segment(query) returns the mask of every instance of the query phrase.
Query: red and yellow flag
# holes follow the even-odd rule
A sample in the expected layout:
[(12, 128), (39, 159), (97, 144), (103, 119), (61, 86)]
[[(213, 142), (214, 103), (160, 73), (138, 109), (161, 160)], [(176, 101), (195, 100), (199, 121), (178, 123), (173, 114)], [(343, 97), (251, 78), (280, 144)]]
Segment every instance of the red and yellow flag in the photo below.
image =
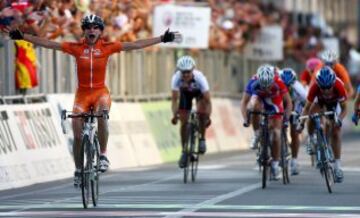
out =
[(23, 40), (17, 40), (15, 41), (16, 53), (16, 64), (15, 62), (16, 67), (15, 71), (16, 87), (18, 89), (24, 89), (33, 88), (37, 86), (38, 84), (37, 74), (36, 61), (36, 53), (32, 43), (27, 42)]

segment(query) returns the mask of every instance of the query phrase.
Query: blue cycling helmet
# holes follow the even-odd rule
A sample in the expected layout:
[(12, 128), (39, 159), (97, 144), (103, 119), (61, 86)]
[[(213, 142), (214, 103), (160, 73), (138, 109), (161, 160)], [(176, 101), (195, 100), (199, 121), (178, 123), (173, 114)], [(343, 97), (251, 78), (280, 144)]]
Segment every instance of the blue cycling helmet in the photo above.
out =
[(289, 86), (293, 84), (297, 78), (297, 76), (294, 70), (290, 68), (285, 68), (280, 71), (280, 76), (281, 80), (285, 83), (286, 86)]
[(327, 89), (331, 88), (334, 84), (336, 80), (336, 76), (334, 72), (331, 68), (332, 67), (324, 66), (317, 72), (316, 77), (316, 82), (320, 88)]

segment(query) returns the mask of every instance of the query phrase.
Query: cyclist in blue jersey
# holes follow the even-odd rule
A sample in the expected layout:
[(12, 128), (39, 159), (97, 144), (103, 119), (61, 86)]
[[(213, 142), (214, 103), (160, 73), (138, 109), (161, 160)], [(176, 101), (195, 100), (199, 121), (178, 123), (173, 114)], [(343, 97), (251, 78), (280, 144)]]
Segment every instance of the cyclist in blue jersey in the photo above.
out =
[(299, 175), (299, 165), (297, 159), (300, 143), (300, 134), (296, 130), (296, 124), (297, 124), (296, 120), (297, 116), (301, 114), (303, 106), (305, 105), (306, 101), (307, 92), (303, 85), (297, 80), (297, 76), (294, 70), (290, 68), (285, 68), (281, 70), (279, 74), (281, 79), (287, 87), (289, 91), (292, 100), (293, 108), (293, 112), (290, 117), (290, 122), (291, 148), (292, 158), (290, 163), (291, 171), (291, 175)]
[[(272, 159), (271, 168), (271, 177), (276, 180), (280, 179), (280, 169), (279, 165), (281, 138), (281, 130), (284, 125), (288, 125), (292, 107), (291, 99), (287, 87), (280, 79), (276, 68), (270, 65), (262, 65), (257, 70), (256, 75), (251, 78), (246, 87), (241, 103), (241, 111), (245, 121), (247, 120), (247, 111), (264, 111), (278, 113), (285, 113), (285, 116), (277, 115), (270, 116), (269, 125), (270, 133), (273, 137), (271, 152)], [(254, 132), (254, 137), (251, 143), (251, 148), (256, 148), (260, 138), (260, 115), (253, 115), (251, 121)], [(243, 125), (247, 128), (247, 123)]]

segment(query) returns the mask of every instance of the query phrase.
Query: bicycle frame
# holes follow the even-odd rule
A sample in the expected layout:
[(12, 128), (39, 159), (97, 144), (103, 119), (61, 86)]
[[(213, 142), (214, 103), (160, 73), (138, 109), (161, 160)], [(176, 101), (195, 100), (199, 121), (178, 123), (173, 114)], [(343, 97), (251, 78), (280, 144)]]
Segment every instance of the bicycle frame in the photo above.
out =
[(190, 113), (187, 125), (187, 138), (186, 143), (183, 148), (183, 152), (186, 152), (187, 156), (187, 162), (185, 167), (184, 168), (184, 177), (183, 179), (184, 183), (187, 183), (187, 178), (188, 178), (190, 163), (191, 165), (191, 177), (193, 182), (195, 181), (197, 172), (199, 158), (199, 154), (196, 148), (197, 139), (199, 138), (199, 121), (197, 112), (193, 109)]
[(298, 119), (300, 120), (305, 119), (309, 119), (313, 121), (314, 122), (317, 139), (317, 142), (315, 146), (316, 148), (316, 158), (317, 166), (319, 167), (321, 175), (325, 177), (327, 188), (329, 193), (332, 193), (332, 189), (331, 187), (334, 182), (334, 173), (332, 165), (331, 167), (331, 162), (333, 162), (333, 158), (328, 142), (327, 138), (321, 125), (321, 117), (326, 116), (334, 116), (334, 120), (338, 119), (336, 112), (332, 111), (325, 111), (327, 112), (315, 113), (311, 115), (302, 116)]
[(248, 113), (246, 124), (248, 125), (250, 121), (251, 116), (255, 114), (256, 115), (261, 115), (262, 117), (260, 121), (261, 135), (259, 150), (258, 151), (259, 157), (258, 162), (259, 160), (259, 166), (263, 167), (262, 168), (262, 188), (264, 189), (266, 186), (266, 182), (268, 175), (268, 168), (270, 165), (271, 159), (269, 153), (269, 149), (271, 146), (270, 139), (269, 126), (268, 128), (269, 122), (269, 117), (275, 115), (283, 115), (283, 113), (271, 112), (251, 111), (246, 112)]
[[(96, 118), (102, 118), (107, 119), (109, 118), (107, 110), (104, 110), (102, 114), (95, 114), (92, 107), (89, 113), (69, 114), (64, 110), (61, 115), (62, 119), (62, 123), (66, 118), (80, 118), (84, 119), (84, 122), (82, 132), (81, 153), (80, 157), (82, 168), (81, 167), (82, 183), (81, 187), (83, 203), (84, 208), (88, 207), (90, 196), (90, 188), (94, 207), (97, 205), (99, 190), (99, 162), (100, 150), (99, 143), (96, 132)], [(63, 130), (64, 134), (66, 131), (64, 128)], [(63, 129), (66, 125), (62, 125)]]

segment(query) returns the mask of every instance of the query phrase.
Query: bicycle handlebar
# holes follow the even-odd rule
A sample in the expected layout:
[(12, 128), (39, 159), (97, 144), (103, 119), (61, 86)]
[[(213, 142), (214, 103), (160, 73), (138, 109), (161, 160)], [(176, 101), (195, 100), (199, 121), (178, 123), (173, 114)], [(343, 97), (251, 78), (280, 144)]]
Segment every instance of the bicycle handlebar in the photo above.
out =
[(312, 119), (318, 117), (324, 116), (328, 116), (335, 115), (336, 119), (337, 117), (337, 113), (333, 111), (327, 111), (325, 112), (315, 113), (313, 114), (300, 116), (298, 119), (300, 120), (309, 119), (309, 118)]
[(243, 125), (244, 127), (248, 127), (250, 122), (250, 119), (252, 114), (264, 116), (266, 117), (276, 115), (284, 115), (284, 113), (282, 112), (272, 112), (264, 111), (266, 112), (260, 111), (247, 111), (247, 119), (245, 123)]
[[(100, 118), (109, 119), (109, 114), (108, 110), (104, 110), (101, 112), (94, 113), (93, 111), (88, 112), (74, 113), (71, 111), (62, 110), (61, 114), (61, 118), (62, 120), (66, 120), (68, 118)], [(67, 113), (71, 113), (72, 114), (67, 114)]]

